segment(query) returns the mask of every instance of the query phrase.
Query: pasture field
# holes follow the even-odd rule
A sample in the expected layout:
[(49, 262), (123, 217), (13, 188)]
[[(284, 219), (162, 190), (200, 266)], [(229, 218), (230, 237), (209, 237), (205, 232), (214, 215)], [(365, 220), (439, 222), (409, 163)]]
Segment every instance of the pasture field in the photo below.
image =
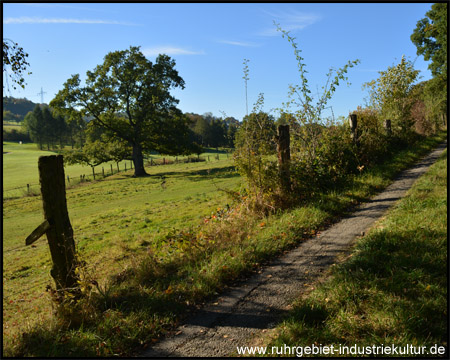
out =
[[(3, 198), (21, 197), (27, 193), (27, 184), (31, 184), (31, 191), (38, 194), (40, 190), (39, 185), (38, 160), (39, 156), (53, 155), (57, 153), (50, 151), (42, 151), (38, 149), (36, 144), (32, 143), (21, 144), (14, 142), (3, 142)], [(72, 183), (78, 179), (79, 180), (80, 175), (85, 175), (92, 178), (92, 170), (89, 166), (75, 165), (65, 166), (65, 175), (72, 179)], [(117, 170), (117, 166), (115, 162), (108, 162), (96, 167), (95, 172), (99, 177), (102, 173), (102, 166), (106, 175), (110, 175), (112, 165), (114, 174)], [(200, 155), (204, 158), (209, 158), (211, 162), (218, 162), (215, 158), (216, 153), (208, 152)], [(126, 165), (129, 170), (131, 166), (131, 161), (127, 160), (119, 163), (119, 170), (124, 170)], [(227, 159), (227, 153), (219, 153), (219, 159)], [(151, 155), (154, 160), (160, 160), (163, 156), (158, 155)], [(164, 156), (166, 160), (174, 161), (176, 157), (170, 156)], [(153, 167), (149, 167), (150, 174), (158, 170), (153, 171)]]
[[(217, 188), (233, 189), (240, 186), (241, 179), (231, 166), (231, 160), (226, 158), (218, 161), (156, 166), (145, 169), (156, 176), (144, 178), (131, 178), (132, 171), (118, 173), (101, 181), (91, 183), (87, 182), (67, 190), (67, 202), (77, 248), (82, 257), (89, 265), (89, 269), (100, 283), (110, 275), (122, 271), (130, 262), (145, 254), (147, 244), (156, 243), (174, 231), (186, 230), (200, 224), (204, 218), (227, 204), (227, 195)], [(45, 237), (36, 242), (34, 247), (25, 247), (24, 242), (27, 235), (43, 221), (41, 196), (15, 198), (4, 202), (3, 213), (3, 287), (4, 293), (3, 304), (3, 332), (5, 339), (10, 335), (9, 329), (32, 327), (36, 322), (48, 320), (51, 316), (51, 304), (44, 288), (53, 281), (49, 273), (51, 266), (51, 259)], [(25, 162), (38, 155), (30, 155), (31, 150), (23, 150)], [(165, 184), (162, 185), (161, 176), (165, 176)], [(4, 177), (9, 176), (5, 170)]]
[(232, 202), (227, 193), (218, 189), (239, 190), (243, 179), (233, 169), (231, 157), (216, 161), (156, 166), (146, 169), (152, 176), (144, 178), (131, 178), (132, 171), (118, 173), (100, 181), (83, 183), (67, 190), (68, 209), (79, 254), (87, 264), (87, 275), (99, 282), (99, 288), (93, 288), (92, 301), (76, 319), (85, 318), (82, 328), (75, 324), (59, 324), (52, 315), (52, 304), (49, 294), (45, 292), (46, 285), (54, 285), (50, 276), (51, 260), (45, 237), (32, 246), (24, 247), (25, 238), (43, 219), (40, 196), (18, 198), (4, 201), (3, 212), (3, 340), (4, 356), (79, 356), (130, 355), (144, 348), (170, 329), (187, 313), (240, 276), (258, 269), (261, 264), (319, 230), (346, 212), (350, 206), (366, 199), (389, 184), (396, 173), (411, 164), (445, 138), (447, 133), (443, 132), (397, 154), (386, 163), (356, 177), (343, 189), (317, 195), (313, 201), (288, 211), (262, 218), (245, 211), (245, 201)]
[(14, 122), (3, 122), (3, 129), (7, 131), (8, 132), (12, 132), (10, 131), (14, 129), (20, 132), (22, 131), (22, 125)]

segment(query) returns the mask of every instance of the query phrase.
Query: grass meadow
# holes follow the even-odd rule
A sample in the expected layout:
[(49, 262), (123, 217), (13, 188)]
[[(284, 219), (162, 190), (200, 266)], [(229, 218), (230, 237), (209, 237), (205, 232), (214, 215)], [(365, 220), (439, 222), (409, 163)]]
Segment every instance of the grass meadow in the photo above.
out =
[[(328, 225), (349, 211), (349, 207), (365, 200), (388, 185), (397, 173), (414, 162), (447, 136), (444, 131), (391, 158), (384, 164), (355, 177), (344, 189), (317, 195), (313, 202), (260, 219), (246, 210), (245, 196), (237, 200), (229, 196), (241, 188), (242, 178), (235, 172), (231, 158), (222, 153), (220, 159), (207, 162), (181, 163), (145, 168), (152, 176), (143, 178), (132, 178), (132, 171), (118, 173), (99, 181), (82, 183), (66, 190), (68, 209), (79, 255), (86, 263), (83, 278), (96, 281), (99, 285), (92, 287), (83, 307), (73, 307), (69, 323), (60, 321), (52, 315), (52, 301), (45, 287), (54, 283), (50, 276), (51, 260), (45, 237), (28, 247), (24, 245), (26, 236), (43, 221), (41, 196), (13, 198), (3, 201), (3, 354), (7, 356), (127, 356), (136, 354), (172, 329), (187, 314), (237, 279), (256, 271), (262, 264)], [(4, 179), (10, 175), (4, 170)]]
[[(3, 178), (3, 198), (14, 198), (26, 195), (28, 191), (27, 184), (30, 184), (30, 194), (40, 194), (38, 166), (38, 157), (55, 154), (55, 152), (44, 150), (39, 150), (36, 144), (32, 143), (3, 142), (3, 171), (5, 175)], [(65, 166), (65, 175), (69, 177), (71, 183), (66, 182), (67, 187), (80, 181), (80, 175), (84, 175), (92, 180), (92, 169), (88, 166), (76, 164), (76, 165)], [(95, 168), (96, 176), (101, 177), (104, 170), (105, 176), (111, 175), (111, 166), (114, 174), (118, 171), (116, 162), (107, 162)], [(201, 157), (212, 162), (216, 162), (216, 156), (219, 156), (219, 160), (223, 160), (232, 157), (224, 153), (205, 152)], [(119, 162), (118, 166), (120, 171), (131, 168), (132, 162), (128, 160)], [(188, 157), (164, 156), (167, 161), (181, 160)], [(153, 162), (161, 162), (163, 157), (159, 155), (152, 155)], [(149, 167), (149, 172), (153, 174), (152, 167)]]
[[(101, 181), (83, 183), (67, 190), (67, 202), (78, 251), (89, 265), (89, 269), (99, 281), (112, 273), (117, 273), (124, 269), (132, 258), (146, 252), (146, 244), (157, 242), (175, 229), (188, 229), (202, 223), (203, 218), (216, 211), (218, 206), (225, 207), (228, 196), (217, 188), (239, 188), (240, 178), (231, 166), (231, 159), (227, 160), (222, 154), (223, 159), (207, 162), (155, 166), (145, 169), (155, 176), (144, 178), (132, 178), (132, 170), (115, 174)], [(53, 281), (50, 275), (51, 259), (45, 237), (36, 242), (33, 247), (25, 247), (24, 242), (27, 235), (43, 221), (41, 196), (13, 198), (4, 202), (3, 223), (3, 243), (4, 337), (8, 337), (10, 330), (20, 327), (32, 327), (38, 320), (47, 321), (51, 316), (51, 304), (44, 288)], [(17, 166), (5, 164), (4, 179), (12, 172), (17, 179), (25, 180), (24, 176), (37, 172), (37, 157), (49, 153), (38, 151), (34, 144), (20, 148), (15, 156), (29, 169), (20, 176)], [(10, 156), (19, 145), (3, 146), (12, 153), (3, 156)], [(166, 182), (162, 185), (161, 176), (166, 176)]]

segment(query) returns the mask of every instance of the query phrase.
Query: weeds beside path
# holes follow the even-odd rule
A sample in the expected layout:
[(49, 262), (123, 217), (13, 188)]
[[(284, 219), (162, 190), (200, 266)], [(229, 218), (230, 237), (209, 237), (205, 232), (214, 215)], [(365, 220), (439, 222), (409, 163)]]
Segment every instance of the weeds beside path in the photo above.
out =
[[(430, 154), (412, 168), (403, 172), (385, 191), (361, 206), (352, 214), (316, 237), (302, 243), (299, 247), (283, 256), (258, 273), (242, 286), (232, 288), (225, 294), (187, 320), (183, 326), (179, 327), (173, 336), (157, 344), (143, 356), (225, 356), (235, 354), (237, 346), (250, 346), (250, 339), (274, 326), (283, 314), (287, 315), (293, 299), (306, 291), (314, 290), (314, 282), (323, 274), (327, 267), (336, 261), (336, 256), (348, 248), (357, 236), (363, 234), (391, 206), (404, 195), (418, 177), (423, 174), (445, 149), (446, 143)], [(337, 321), (353, 323), (353, 332), (360, 335), (366, 342), (383, 341), (382, 330), (374, 329), (375, 336), (369, 336), (364, 329), (359, 328), (354, 314), (339, 314), (347, 308), (353, 308), (360, 302), (359, 295), (366, 298), (370, 296), (369, 292), (353, 294), (353, 285), (345, 283), (336, 290), (352, 292), (336, 298), (328, 291), (321, 291), (321, 302), (306, 305), (306, 311), (300, 303), (291, 319), (292, 326), (274, 344), (287, 343), (294, 345), (302, 344), (309, 345), (315, 342), (329, 343), (329, 339), (325, 336), (321, 339), (315, 337), (327, 332), (330, 327), (324, 325), (325, 320), (333, 318)], [(379, 253), (378, 260), (394, 262), (389, 244), (375, 247)], [(366, 265), (357, 263), (353, 260), (346, 276), (350, 276), (352, 271), (364, 274)], [(434, 291), (434, 284), (421, 284), (417, 290)], [(417, 327), (422, 320), (420, 314), (411, 313)], [(327, 302), (334, 304), (333, 315), (325, 310)], [(302, 319), (303, 315), (307, 317), (301, 325), (296, 324), (295, 319)], [(389, 313), (379, 319), (389, 323)], [(408, 311), (408, 307), (402, 308), (400, 299), (398, 311)], [(346, 299), (351, 304), (338, 304)], [(360, 275), (359, 285), (365, 281)], [(390, 271), (382, 266), (379, 271)], [(409, 293), (412, 286), (408, 286), (405, 292)], [(354, 336), (349, 336), (348, 341), (354, 341)], [(408, 237), (409, 232), (402, 237), (405, 241)], [(443, 267), (437, 272), (445, 271), (445, 261)], [(397, 289), (401, 295), (403, 290)], [(321, 327), (319, 333), (316, 327)], [(332, 296), (331, 300), (325, 296)], [(417, 310), (413, 306), (410, 310)], [(345, 330), (341, 335), (345, 337)], [(371, 265), (375, 266), (372, 260)]]

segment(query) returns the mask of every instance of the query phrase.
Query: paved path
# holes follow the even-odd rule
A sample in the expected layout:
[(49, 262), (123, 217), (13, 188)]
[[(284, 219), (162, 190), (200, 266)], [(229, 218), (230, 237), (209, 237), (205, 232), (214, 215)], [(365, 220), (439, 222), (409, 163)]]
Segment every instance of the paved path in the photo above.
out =
[(356, 238), (369, 229), (384, 213), (391, 206), (404, 195), (418, 177), (424, 173), (436, 160), (447, 146), (446, 141), (413, 167), (401, 173), (394, 182), (381, 193), (367, 203), (361, 205), (350, 215), (317, 236), (302, 243), (296, 248), (278, 259), (240, 286), (230, 289), (216, 300), (188, 318), (183, 325), (178, 328), (174, 335), (163, 340), (141, 355), (147, 357), (163, 357), (167, 356), (186, 357), (200, 356), (205, 357), (222, 357), (236, 354), (236, 346), (249, 346), (251, 338), (263, 330), (274, 327), (281, 315), (287, 312), (289, 304), (314, 282), (335, 261), (338, 254), (348, 250)]

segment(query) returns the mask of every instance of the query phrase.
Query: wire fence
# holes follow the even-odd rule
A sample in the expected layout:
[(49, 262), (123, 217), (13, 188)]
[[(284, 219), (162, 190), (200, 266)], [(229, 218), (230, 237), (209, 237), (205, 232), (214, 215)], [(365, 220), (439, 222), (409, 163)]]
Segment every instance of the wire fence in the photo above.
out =
[[(109, 168), (104, 166), (101, 167), (101, 172), (98, 165), (92, 173), (82, 174), (78, 176), (73, 176), (67, 175), (65, 180), (67, 189), (85, 182), (89, 182), (95, 180), (100, 180), (115, 174), (133, 169), (133, 161), (125, 161), (125, 162), (113, 164), (109, 164)], [(221, 159), (220, 155), (222, 155), (222, 160), (225, 155), (228, 160), (230, 154), (220, 154), (218, 153), (213, 155), (179, 157), (169, 157), (155, 158), (149, 157), (145, 159), (144, 166), (148, 167), (183, 163), (208, 162)], [(19, 198), (29, 196), (40, 196), (40, 183), (29, 183), (25, 185), (7, 189), (3, 189), (3, 200)]]

